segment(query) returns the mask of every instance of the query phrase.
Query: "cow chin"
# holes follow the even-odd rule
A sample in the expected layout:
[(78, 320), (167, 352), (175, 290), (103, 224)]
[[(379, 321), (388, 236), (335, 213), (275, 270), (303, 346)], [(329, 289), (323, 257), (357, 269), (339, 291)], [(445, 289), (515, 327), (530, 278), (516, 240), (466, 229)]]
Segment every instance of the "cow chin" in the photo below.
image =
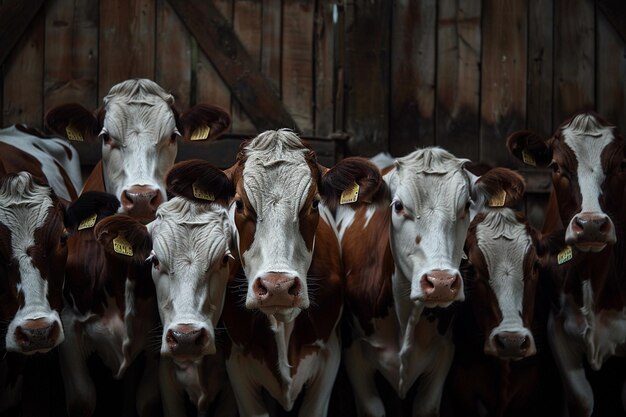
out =
[(596, 253), (600, 252), (605, 249), (608, 244), (609, 243), (603, 242), (575, 242), (574, 245), (579, 251), (584, 252), (592, 252)]
[(295, 307), (286, 308), (284, 307), (262, 307), (258, 309), (267, 316), (274, 318), (278, 322), (289, 323), (295, 320), (302, 310), (301, 308)]

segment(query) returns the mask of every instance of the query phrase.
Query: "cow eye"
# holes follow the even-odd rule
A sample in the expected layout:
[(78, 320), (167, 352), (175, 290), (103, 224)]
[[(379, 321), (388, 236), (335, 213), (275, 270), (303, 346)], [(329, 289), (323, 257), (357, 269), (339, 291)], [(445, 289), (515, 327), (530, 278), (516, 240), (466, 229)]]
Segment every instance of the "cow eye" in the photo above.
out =
[(315, 198), (312, 203), (312, 206), (311, 206), (313, 210), (317, 210), (319, 206), (320, 201), (319, 198)]
[(160, 263), (154, 251), (151, 251), (150, 255), (149, 256), (146, 260), (146, 262), (150, 263), (155, 269), (159, 270), (160, 268)]
[(550, 165), (549, 165), (552, 170), (555, 174), (557, 174), (561, 172), (560, 167), (558, 163), (554, 161), (552, 161)]
[(64, 230), (60, 237), (60, 241), (61, 245), (65, 246), (70, 235), (68, 231), (66, 230)]
[(399, 213), (400, 212), (404, 209), (403, 203), (398, 200), (397, 200), (393, 202), (393, 206), (395, 211)]
[(104, 131), (99, 135), (104, 144), (110, 144), (113, 142), (108, 132)]
[(176, 143), (178, 137), (181, 136), (180, 131), (179, 133), (178, 129), (175, 129), (171, 135), (169, 139), (169, 144), (173, 144)]
[(243, 208), (243, 201), (242, 203), (241, 199), (237, 199), (236, 201), (235, 199), (235, 204), (237, 211), (241, 211)]

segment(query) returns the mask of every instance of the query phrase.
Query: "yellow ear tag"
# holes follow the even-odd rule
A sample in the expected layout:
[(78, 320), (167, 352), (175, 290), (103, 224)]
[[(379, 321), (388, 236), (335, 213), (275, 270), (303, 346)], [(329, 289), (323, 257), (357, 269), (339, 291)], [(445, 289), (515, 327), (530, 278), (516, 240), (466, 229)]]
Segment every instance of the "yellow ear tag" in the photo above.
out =
[(488, 204), (489, 207), (501, 207), (505, 205), (506, 199), (506, 190), (502, 190), (496, 194), (489, 199)]
[(527, 165), (532, 166), (536, 166), (536, 162), (532, 154), (531, 154), (525, 149), (523, 150), (522, 151), (522, 156), (523, 162)]
[(133, 256), (133, 251), (132, 246), (123, 236), (119, 235), (114, 239), (113, 240), (113, 248), (115, 252), (124, 255), (129, 256)]
[(557, 261), (559, 265), (569, 261), (571, 260), (573, 256), (573, 252), (571, 246), (566, 246), (557, 256)]
[(215, 197), (214, 194), (204, 190), (201, 188), (195, 183), (192, 184), (193, 194), (195, 198), (211, 201), (215, 201)]
[(71, 123), (66, 126), (66, 134), (68, 139), (72, 141), (84, 141), (84, 140), (80, 132), (79, 132)]
[(347, 204), (356, 202), (358, 200), (359, 190), (360, 189), (359, 185), (355, 182), (353, 186), (342, 193), (340, 199), (340, 204)]
[(78, 227), (78, 230), (81, 230), (91, 228), (95, 225), (97, 217), (97, 214), (93, 214), (93, 215), (87, 218), (82, 221), (81, 222)]
[(209, 137), (210, 131), (210, 127), (206, 125), (200, 127), (194, 131), (190, 139), (190, 140), (194, 141), (199, 140), (205, 140)]

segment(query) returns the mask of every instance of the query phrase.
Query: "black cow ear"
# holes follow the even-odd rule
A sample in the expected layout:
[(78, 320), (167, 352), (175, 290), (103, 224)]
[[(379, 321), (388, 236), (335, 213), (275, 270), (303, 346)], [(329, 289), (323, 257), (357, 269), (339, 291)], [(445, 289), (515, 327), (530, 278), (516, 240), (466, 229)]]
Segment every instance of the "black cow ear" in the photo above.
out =
[(82, 142), (83, 141), (96, 141), (100, 130), (99, 122), (94, 114), (79, 104), (71, 103), (58, 106), (51, 109), (45, 116), (45, 125), (55, 134), (72, 141)]
[(126, 215), (114, 215), (104, 219), (97, 224), (94, 230), (94, 235), (104, 250), (122, 260), (139, 264), (143, 263), (149, 256), (152, 249), (152, 239), (146, 227), (134, 218)]
[(65, 212), (64, 220), (65, 226), (69, 231), (74, 232), (78, 230), (86, 229), (94, 227), (97, 221), (105, 217), (111, 216), (117, 212), (120, 206), (119, 200), (110, 193), (92, 191), (81, 194), (78, 199), (69, 205)]
[(350, 157), (344, 159), (323, 173), (319, 186), (319, 192), (326, 204), (330, 207), (335, 207), (338, 205), (347, 204), (355, 207), (361, 204), (377, 203), (384, 199), (384, 182), (379, 169), (372, 163), (365, 158), (357, 157)]
[(511, 154), (526, 165), (530, 166), (547, 167), (552, 161), (552, 150), (546, 141), (533, 132), (523, 130), (511, 134), (507, 139), (507, 146)]
[(202, 203), (206, 203), (217, 202), (226, 206), (230, 199), (234, 196), (235, 192), (233, 184), (224, 172), (205, 161), (201, 160), (189, 160), (175, 164), (166, 175), (166, 183), (167, 191), (173, 195), (183, 197), (187, 199)]

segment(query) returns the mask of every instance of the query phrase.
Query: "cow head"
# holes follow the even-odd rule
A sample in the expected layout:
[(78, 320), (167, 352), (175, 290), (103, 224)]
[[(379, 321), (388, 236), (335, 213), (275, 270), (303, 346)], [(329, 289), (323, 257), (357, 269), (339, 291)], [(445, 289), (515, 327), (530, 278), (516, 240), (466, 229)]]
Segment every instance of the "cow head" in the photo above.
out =
[(51, 109), (46, 116), (46, 125), (57, 134), (72, 140), (102, 140), (102, 171), (105, 190), (117, 196), (121, 202), (121, 211), (136, 218), (151, 220), (154, 216), (157, 206), (167, 199), (164, 181), (167, 170), (173, 165), (177, 152), (177, 138), (182, 135), (185, 140), (196, 140), (215, 139), (230, 126), (230, 116), (220, 108), (208, 105), (198, 105), (179, 116), (173, 106), (175, 98), (149, 79), (131, 79), (113, 86), (103, 101), (103, 105), (95, 115), (78, 104), (67, 104)]
[(314, 152), (304, 145), (296, 134), (286, 129), (263, 132), (247, 144), (240, 153), (237, 164), (229, 170), (236, 194), (230, 211), (236, 228), (236, 239), (241, 261), (248, 283), (245, 305), (247, 309), (258, 309), (267, 315), (286, 322), (293, 321), (300, 311), (309, 307), (310, 301), (308, 292), (307, 273), (312, 261), (317, 227), (320, 217), (326, 209), (323, 203), (332, 205), (338, 202), (343, 192), (352, 188), (355, 183), (359, 185), (358, 200), (369, 201), (381, 185), (379, 170), (366, 160), (359, 158), (349, 158), (342, 161), (329, 170), (317, 164)]
[(32, 177), (28, 172), (4, 175), (0, 180), (0, 199), (3, 203), (0, 207), (0, 323), (7, 323), (5, 341), (6, 350), (28, 354), (48, 351), (63, 341), (64, 335), (59, 315), (63, 305), (62, 294), (67, 256), (66, 239), (76, 228), (78, 217), (85, 205), (97, 207), (99, 211), (117, 210), (119, 203), (114, 197), (103, 193), (86, 193), (70, 206), (56, 197), (50, 187)]
[[(465, 278), (471, 288), (468, 297), (481, 331), (485, 336), (484, 350), (486, 354), (496, 356), (502, 359), (521, 359), (536, 353), (535, 341), (531, 329), (534, 312), (534, 304), (539, 275), (540, 259), (537, 251), (540, 250), (538, 233), (531, 228), (523, 214), (516, 212), (511, 208), (513, 201), (493, 207), (487, 203), (471, 222), (466, 243), (466, 249), (470, 266), (470, 271)], [(511, 172), (509, 183), (519, 184), (517, 191), (511, 191), (508, 187), (502, 190), (508, 194), (523, 192), (524, 187), (522, 177)]]
[(516, 132), (508, 138), (507, 143), (510, 152), (519, 159), (530, 165), (551, 166), (553, 170), (552, 179), (560, 214), (561, 220), (566, 227), (566, 242), (585, 252), (598, 252), (617, 241), (613, 217), (621, 215), (624, 190), (624, 147), (622, 138), (615, 128), (594, 113), (581, 113), (560, 125), (552, 138), (544, 141), (535, 134), (527, 131)]
[[(119, 215), (106, 218), (96, 226), (95, 235), (102, 246), (110, 253), (129, 262), (142, 262), (149, 261), (152, 265), (152, 276), (156, 290), (159, 311), (163, 325), (161, 354), (181, 361), (197, 359), (204, 355), (215, 353), (215, 326), (221, 315), (229, 274), (229, 263), (233, 258), (230, 252), (231, 232), (226, 205), (233, 193), (231, 185), (224, 173), (212, 167), (199, 171), (187, 162), (175, 165), (167, 177), (168, 190), (177, 196), (159, 207), (154, 221), (145, 226), (129, 216)], [(133, 252), (115, 249), (120, 242)], [(184, 196), (198, 194), (202, 195), (195, 201)]]

